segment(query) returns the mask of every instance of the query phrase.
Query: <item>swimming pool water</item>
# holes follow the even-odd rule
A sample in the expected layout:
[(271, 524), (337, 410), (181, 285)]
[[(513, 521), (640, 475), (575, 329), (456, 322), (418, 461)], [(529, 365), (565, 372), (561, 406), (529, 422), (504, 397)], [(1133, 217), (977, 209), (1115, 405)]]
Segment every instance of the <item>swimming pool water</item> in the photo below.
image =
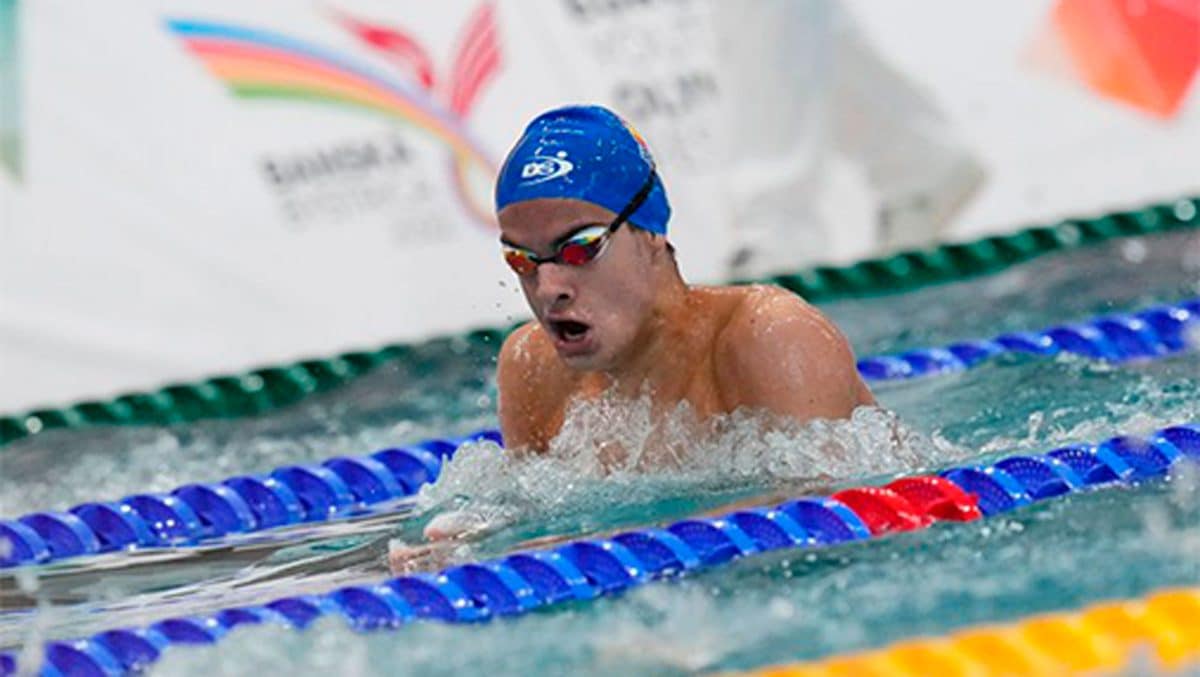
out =
[(553, 666), (552, 672), (586, 675), (629, 674), (678, 674), (749, 667), (874, 646), (916, 634), (940, 634), (965, 624), (1012, 619), (1041, 611), (1075, 607), (1095, 600), (1135, 596), (1166, 584), (1194, 584), (1200, 574), (1200, 515), (1194, 483), (1084, 494), (971, 525), (945, 525), (880, 541), (805, 553), (780, 552), (747, 559), (695, 577), (655, 584), (623, 595), (507, 621), (471, 626), (418, 624), (392, 632), (359, 635), (330, 619), (302, 634), (280, 629), (237, 631), (217, 649), (231, 661), (214, 671), (210, 651), (170, 650), (160, 669), (162, 674), (238, 674), (258, 670), (314, 673), (349, 668), (349, 674), (460, 674), (485, 670), (500, 674), (531, 674)]
[[(1150, 363), (1107, 365), (1076, 358), (1004, 357), (964, 373), (879, 386), (878, 399), (899, 417), (867, 411), (853, 421), (764, 436), (752, 422), (733, 417), (708, 439), (684, 439), (693, 453), (686, 468), (649, 477), (621, 472), (603, 479), (592, 472), (589, 442), (599, 430), (635, 438), (647, 412), (635, 402), (590, 406), (559, 441), (560, 457), (513, 467), (484, 445), (461, 453), (407, 514), (294, 530), (234, 548), (105, 557), (38, 568), (35, 576), (0, 573), (0, 648), (19, 645), (31, 637), (69, 637), (109, 627), (384, 577), (388, 538), (415, 540), (429, 516), (453, 507), (494, 523), (498, 532), (447, 558), (473, 558), (502, 552), (524, 538), (550, 534), (577, 534), (679, 517), (764, 491), (799, 491), (842, 481), (938, 467), (982, 455), (1031, 450), (1200, 419), (1200, 360), (1195, 352)], [(213, 649), (177, 651), (157, 669), (169, 673), (212, 672), (215, 659), (231, 673), (282, 669), (313, 672), (336, 665), (367, 673), (428, 672), (483, 668), (665, 673), (744, 667), (875, 645), (919, 632), (939, 632), (975, 621), (1004, 619), (1200, 579), (1200, 518), (1194, 483), (1187, 477), (1159, 485), (1073, 497), (973, 525), (956, 525), (813, 553), (764, 555), (684, 581), (657, 584), (621, 597), (476, 627), (415, 626), (369, 636), (326, 625), (304, 633), (250, 627)], [(181, 427), (50, 432), (0, 449), (0, 516), (183, 484), (471, 430), (494, 422), (493, 346), (445, 339), (422, 347), (420, 360), (389, 364), (349, 386), (255, 420), (200, 422)], [(1200, 294), (1200, 235), (1183, 232), (1115, 242), (1046, 258), (985, 278), (893, 296), (826, 304), (862, 355), (982, 337)]]

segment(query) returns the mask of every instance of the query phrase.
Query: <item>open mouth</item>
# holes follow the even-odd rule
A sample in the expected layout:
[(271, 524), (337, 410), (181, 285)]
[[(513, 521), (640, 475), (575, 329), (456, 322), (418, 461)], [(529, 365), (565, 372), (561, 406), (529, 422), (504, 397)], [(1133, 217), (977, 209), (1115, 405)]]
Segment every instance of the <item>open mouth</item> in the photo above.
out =
[(573, 320), (553, 320), (549, 323), (555, 337), (560, 341), (566, 343), (575, 343), (583, 340), (587, 335), (590, 330), (590, 326), (585, 323)]

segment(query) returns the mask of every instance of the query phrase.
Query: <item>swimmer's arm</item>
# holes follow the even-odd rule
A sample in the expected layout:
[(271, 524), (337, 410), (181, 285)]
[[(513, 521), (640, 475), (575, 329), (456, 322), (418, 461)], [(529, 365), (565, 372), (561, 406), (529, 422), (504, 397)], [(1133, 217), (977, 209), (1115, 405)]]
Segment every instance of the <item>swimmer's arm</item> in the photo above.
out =
[(748, 299), (732, 316), (718, 343), (717, 378), (729, 408), (744, 407), (762, 409), (801, 420), (845, 418), (858, 406), (875, 404), (875, 399), (858, 374), (853, 353), (845, 337), (830, 320), (798, 297), (784, 290), (765, 288)]
[(536, 323), (529, 322), (510, 334), (502, 346), (497, 363), (498, 417), (507, 452), (516, 457), (545, 450), (547, 442), (539, 432), (544, 426), (539, 404), (538, 381), (539, 368), (533, 346)]

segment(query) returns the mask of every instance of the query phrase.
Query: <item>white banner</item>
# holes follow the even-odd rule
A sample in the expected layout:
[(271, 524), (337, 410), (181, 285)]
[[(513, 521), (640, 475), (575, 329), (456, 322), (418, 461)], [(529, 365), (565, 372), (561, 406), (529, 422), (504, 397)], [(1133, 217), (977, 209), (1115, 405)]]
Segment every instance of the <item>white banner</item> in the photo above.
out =
[[(706, 282), (864, 255), (872, 250), (1023, 222), (1047, 213), (1103, 210), (1107, 195), (1158, 197), (1185, 187), (1169, 139), (1197, 141), (1195, 105), (1175, 117), (1172, 128), (1026, 69), (1022, 56), (1054, 4), (1038, 0), (968, 9), (956, 2), (838, 4), (829, 0), (761, 0), (753, 4), (698, 0), (335, 0), (331, 2), (200, 0), (82, 3), (65, 0), (0, 1), (0, 411), (57, 403), (356, 348), (509, 322), (527, 313), (497, 250), (490, 188), (497, 164), (532, 115), (565, 102), (597, 102), (613, 106), (639, 128), (655, 152), (674, 207), (671, 231), (686, 277)], [(1132, 149), (1162, 170), (1143, 182), (1097, 160), (1105, 148)], [(1054, 173), (1056, 167), (1075, 167), (1081, 155), (1091, 167), (1085, 186)], [(988, 14), (949, 33), (936, 28), (956, 13)], [(1096, 138), (1082, 132), (1107, 129), (1103, 145), (1079, 146)]]
[[(649, 88), (688, 79), (696, 66), (665, 62), (641, 85), (633, 62), (604, 66), (614, 29), (643, 18), (665, 24), (708, 3), (669, 3), (657, 8), (597, 11), (558, 1), (494, 4), (479, 0), (448, 0), (437, 5), (375, 1), (316, 3), (195, 0), (191, 2), (117, 3), (24, 2), (19, 7), (23, 172), (1, 178), (4, 202), (0, 406), (6, 408), (203, 376), (218, 371), (500, 323), (524, 314), (523, 303), (499, 257), (491, 211), (491, 184), (497, 165), (528, 119), (543, 109), (571, 101), (611, 101), (610, 90)], [(722, 236), (704, 186), (687, 181), (697, 163), (679, 138), (665, 132), (659, 161), (671, 185), (685, 272), (701, 280), (718, 277)], [(688, 100), (682, 115), (700, 120), (705, 102)], [(702, 19), (674, 34), (686, 43), (689, 31), (711, 29)]]

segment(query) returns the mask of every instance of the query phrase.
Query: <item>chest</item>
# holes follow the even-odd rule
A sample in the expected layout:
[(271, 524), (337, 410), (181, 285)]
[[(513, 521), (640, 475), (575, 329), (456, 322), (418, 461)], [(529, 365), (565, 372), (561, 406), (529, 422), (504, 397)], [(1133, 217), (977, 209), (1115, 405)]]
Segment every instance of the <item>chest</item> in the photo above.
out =
[[(648, 396), (653, 416), (658, 417), (677, 408), (680, 403), (686, 403), (699, 419), (704, 420), (716, 415), (729, 413), (727, 401), (720, 389), (713, 366), (713, 357), (708, 354), (681, 354), (675, 356), (659, 376), (646, 384), (643, 393)], [(611, 395), (611, 382), (604, 378), (596, 377), (579, 381), (561, 397), (554, 399), (545, 418), (546, 430), (551, 436), (561, 427), (571, 403), (581, 401), (593, 401)]]

